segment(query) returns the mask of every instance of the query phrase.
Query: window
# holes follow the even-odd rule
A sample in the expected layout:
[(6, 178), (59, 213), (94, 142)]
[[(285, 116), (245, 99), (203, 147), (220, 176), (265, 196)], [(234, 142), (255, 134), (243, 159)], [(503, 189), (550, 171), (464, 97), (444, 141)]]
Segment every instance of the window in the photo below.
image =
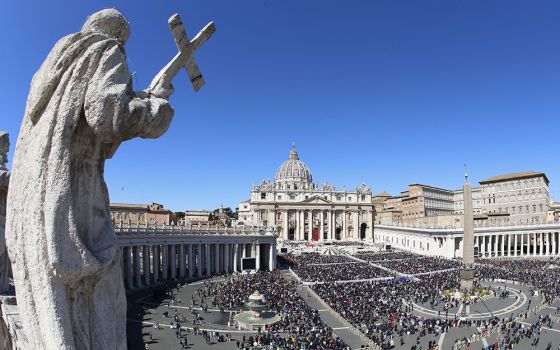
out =
[(143, 221), (143, 214), (139, 214), (138, 216), (138, 220), (141, 221)]
[(261, 199), (266, 199), (266, 193), (261, 193)]
[(281, 200), (282, 198), (282, 196), (280, 195), (278, 195), (278, 200)]
[(366, 197), (365, 195), (361, 195), (361, 200), (364, 201), (365, 201)]
[(307, 195), (306, 194), (305, 199), (308, 199), (310, 197)]
[(292, 200), (296, 199), (295, 198), (295, 195), (291, 195), (288, 197)]

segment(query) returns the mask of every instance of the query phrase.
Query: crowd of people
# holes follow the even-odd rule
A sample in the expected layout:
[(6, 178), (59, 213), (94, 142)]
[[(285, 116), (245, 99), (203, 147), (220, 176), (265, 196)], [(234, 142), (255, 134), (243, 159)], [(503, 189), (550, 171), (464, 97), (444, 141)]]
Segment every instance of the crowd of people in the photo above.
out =
[(335, 335), (332, 329), (324, 323), (318, 311), (308, 306), (299, 293), (297, 282), (287, 279), (278, 271), (270, 272), (264, 271), (250, 275), (237, 275), (229, 277), (226, 281), (213, 284), (207, 289), (214, 305), (220, 307), (231, 307), (236, 308), (241, 307), (249, 295), (256, 290), (263, 294), (266, 303), (269, 309), (275, 312), (281, 317), (280, 321), (260, 331), (258, 335), (247, 343), (237, 344), (243, 348), (249, 347), (255, 344), (283, 349), (313, 349), (348, 350), (349, 348), (342, 340)]
[(321, 265), (295, 265), (292, 269), (302, 281), (311, 282), (323, 282), (346, 281), (360, 280), (390, 277), (392, 273), (366, 263), (353, 262), (354, 263)]
[[(517, 316), (527, 318), (530, 305), (518, 315), (511, 314), (504, 318), (474, 319), (461, 319), (457, 314), (460, 303), (471, 303), (479, 301), (459, 301), (447, 292), (458, 289), (460, 261), (433, 257), (426, 257), (404, 252), (362, 252), (354, 256), (372, 263), (361, 263), (345, 255), (336, 256), (313, 253), (281, 256), (284, 265), (289, 266), (302, 281), (324, 282), (311, 286), (319, 297), (345, 319), (383, 349), (390, 349), (397, 345), (405, 345), (415, 350), (422, 343), (427, 343), (429, 349), (437, 347), (436, 340), (443, 333), (454, 327), (464, 327), (495, 331), (500, 334), (498, 341), (488, 346), (493, 349), (507, 349), (528, 338), (532, 345), (538, 345), (542, 326), (551, 327), (553, 320), (549, 315), (542, 315), (531, 325), (523, 324)], [(259, 334), (236, 339), (238, 348), (245, 349), (257, 346), (269, 346), (275, 349), (318, 349), (347, 350), (347, 346), (322, 319), (318, 311), (309, 307), (301, 296), (300, 284), (276, 271), (272, 272), (265, 271), (250, 275), (237, 274), (228, 276), (223, 281), (205, 281), (192, 298), (191, 306), (199, 305), (206, 311), (209, 305), (220, 310), (241, 310), (247, 301), (247, 297), (256, 290), (263, 294), (268, 308), (282, 317), (278, 323), (260, 330)], [(539, 291), (545, 303), (551, 303), (560, 297), (560, 262), (556, 260), (543, 260), (483, 259), (476, 262), (475, 271), (477, 281), (488, 280), (505, 280), (518, 282)], [(369, 280), (384, 277), (393, 277), (390, 272), (373, 265), (382, 266), (392, 270), (411, 275), (452, 269), (444, 273), (435, 273), (414, 278), (396, 278), (363, 282), (333, 283), (337, 281)], [(510, 295), (507, 289), (495, 288), (485, 290), (496, 298), (507, 299)], [(414, 310), (416, 304), (437, 311), (438, 317), (423, 316)], [(456, 343), (468, 344), (472, 337), (456, 339)]]
[(350, 283), (338, 284), (320, 284), (313, 286), (314, 291), (332, 308), (353, 325), (384, 349), (390, 349), (396, 344), (404, 345), (406, 335), (412, 335), (416, 341), (413, 345), (419, 344), (421, 338), (429, 335), (436, 336), (446, 331), (451, 327), (466, 327), (481, 326), (484, 321), (461, 321), (455, 318), (433, 318), (421, 317), (414, 314), (412, 306), (405, 299), (421, 302), (433, 300), (439, 295), (438, 291), (442, 291), (451, 287), (452, 281), (446, 277), (440, 276), (438, 278), (421, 281), (416, 281), (408, 279), (395, 279), (384, 281)]
[(280, 257), (286, 262), (291, 265), (302, 265), (325, 264), (340, 263), (344, 263), (357, 262), (346, 256), (342, 255), (325, 255), (317, 253), (305, 253), (298, 255), (288, 255)]
[(401, 273), (414, 275), (414, 274), (431, 272), (450, 269), (459, 268), (462, 264), (457, 260), (453, 260), (436, 257), (430, 257), (417, 256), (400, 260), (387, 261), (383, 262), (378, 262), (379, 265), (392, 269)]
[[(455, 290), (459, 284), (459, 269), (445, 273), (436, 273), (416, 279), (401, 278), (379, 281), (346, 283), (338, 284), (334, 283), (316, 284), (312, 288), (327, 304), (358, 329), (384, 349), (390, 349), (396, 344), (404, 345), (406, 336), (413, 335), (413, 346), (420, 343), (422, 337), (432, 335), (433, 340), (440, 334), (452, 327), (474, 327), (488, 329), (499, 327), (500, 339), (494, 346), (498, 349), (510, 348), (525, 338), (531, 339), (531, 344), (538, 344), (541, 326), (552, 327), (552, 321), (549, 315), (540, 315), (538, 321), (529, 326), (521, 324), (514, 315), (501, 319), (496, 317), (485, 320), (461, 319), (455, 315), (460, 302), (445, 292)], [(478, 280), (512, 280), (531, 286), (542, 293), (545, 303), (549, 303), (560, 296), (560, 266), (556, 268), (557, 262), (533, 260), (486, 260), (476, 265), (475, 273)], [(396, 270), (412, 273), (417, 273), (432, 269), (442, 269), (458, 267), (458, 261), (440, 261), (436, 258), (414, 258), (395, 261), (390, 266)], [(413, 304), (429, 306), (430, 309), (439, 309), (438, 317), (422, 317), (414, 313)], [(508, 290), (496, 289), (486, 291), (498, 298), (508, 298)], [(520, 315), (527, 318), (527, 310), (522, 310)], [(429, 267), (422, 267), (427, 260)], [(529, 302), (527, 309), (531, 306)]]
[(376, 252), (366, 251), (364, 252), (358, 252), (354, 255), (358, 258), (366, 261), (373, 262), (389, 261), (405, 259), (418, 257), (418, 255), (416, 254), (405, 252)]
[(560, 297), (560, 260), (538, 259), (524, 259), (520, 260), (506, 259), (480, 259), (476, 267), (476, 272), (480, 277), (488, 279), (499, 279), (516, 281), (522, 284), (528, 285), (540, 291), (544, 297), (546, 303), (550, 303), (556, 298)]

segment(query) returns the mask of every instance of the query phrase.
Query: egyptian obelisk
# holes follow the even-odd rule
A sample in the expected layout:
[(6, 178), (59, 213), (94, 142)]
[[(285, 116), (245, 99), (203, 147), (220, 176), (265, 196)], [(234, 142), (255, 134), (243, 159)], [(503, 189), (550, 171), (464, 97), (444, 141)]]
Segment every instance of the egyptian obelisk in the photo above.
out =
[(460, 289), (463, 291), (469, 291), (473, 288), (474, 272), (474, 228), (472, 202), (472, 192), (471, 187), (468, 181), (468, 177), (465, 166), (465, 182), (463, 188), (464, 218), (463, 257), (463, 261), (460, 273)]

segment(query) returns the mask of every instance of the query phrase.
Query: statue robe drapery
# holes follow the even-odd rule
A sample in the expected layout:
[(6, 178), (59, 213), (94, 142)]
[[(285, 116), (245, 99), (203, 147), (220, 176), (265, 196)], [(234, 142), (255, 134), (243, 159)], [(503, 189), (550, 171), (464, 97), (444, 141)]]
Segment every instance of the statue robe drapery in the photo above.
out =
[(61, 38), (32, 80), (25, 113), (15, 151), (9, 189), (6, 238), (14, 276), (18, 304), (31, 349), (83, 349), (126, 349), (126, 304), (121, 266), (121, 257), (110, 216), (108, 192), (103, 177), (105, 160), (111, 157), (121, 142), (135, 137), (154, 138), (161, 136), (168, 128), (174, 113), (168, 101), (145, 93), (133, 93), (124, 50), (118, 41), (101, 33), (81, 32)]

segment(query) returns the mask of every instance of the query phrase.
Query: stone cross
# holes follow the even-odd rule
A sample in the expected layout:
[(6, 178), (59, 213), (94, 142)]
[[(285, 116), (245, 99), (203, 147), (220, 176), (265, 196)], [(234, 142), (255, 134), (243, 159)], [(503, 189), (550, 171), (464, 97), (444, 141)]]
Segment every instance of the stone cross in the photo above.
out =
[(148, 90), (154, 90), (159, 82), (164, 78), (168, 84), (177, 75), (181, 68), (185, 68), (196, 93), (205, 83), (194, 57), (194, 53), (203, 43), (209, 39), (216, 30), (213, 22), (208, 23), (195, 37), (192, 41), (188, 40), (180, 15), (176, 14), (169, 18), (168, 23), (176, 44), (179, 51), (176, 55), (156, 76), (153, 80)]

